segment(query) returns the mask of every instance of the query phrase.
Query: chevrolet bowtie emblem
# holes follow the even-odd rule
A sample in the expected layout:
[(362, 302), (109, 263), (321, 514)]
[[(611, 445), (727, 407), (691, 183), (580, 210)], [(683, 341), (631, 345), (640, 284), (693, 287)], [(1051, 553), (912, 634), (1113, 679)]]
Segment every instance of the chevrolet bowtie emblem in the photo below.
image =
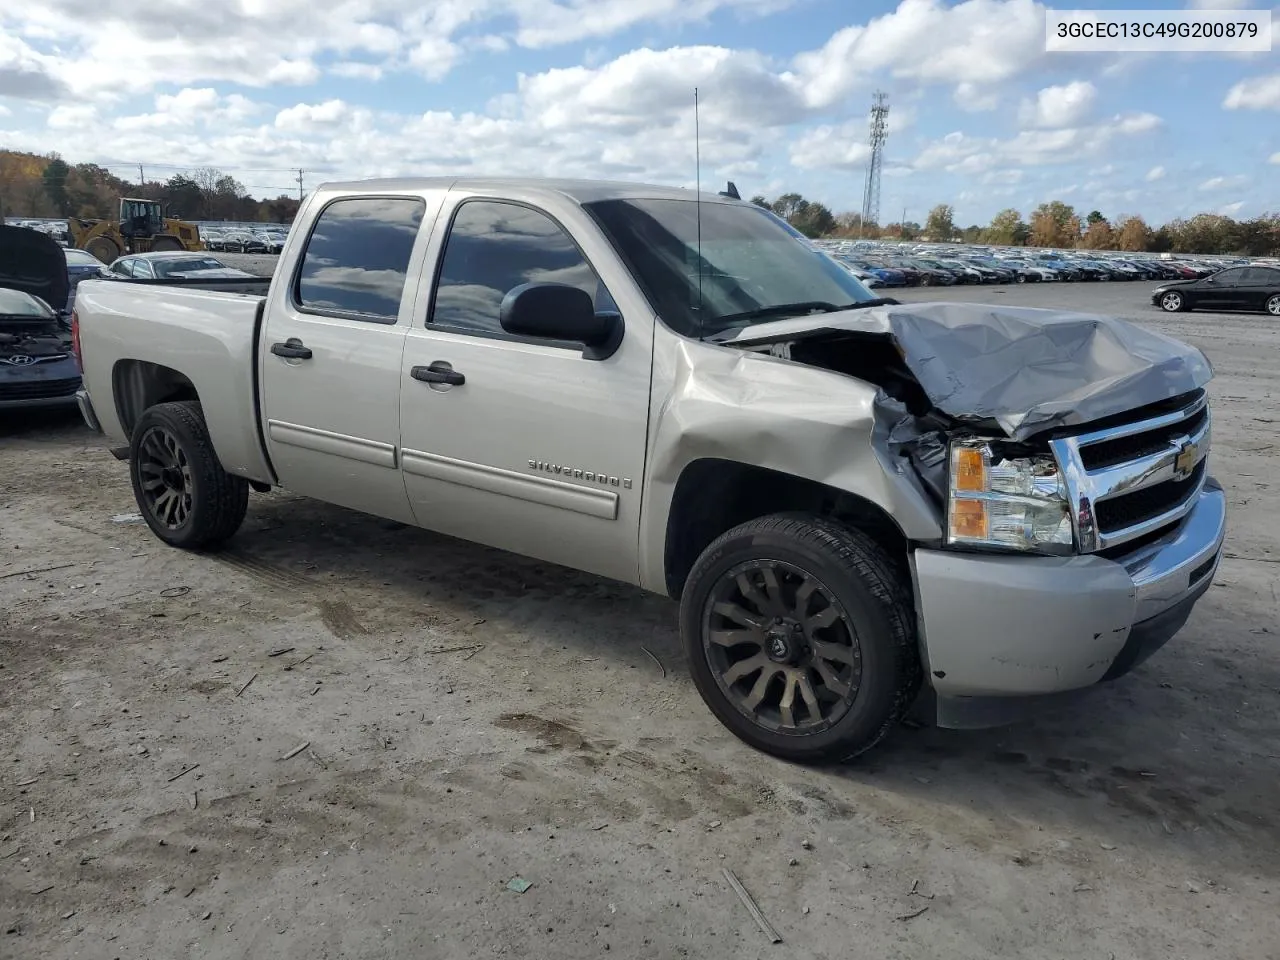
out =
[(1174, 471), (1176, 479), (1184, 479), (1190, 476), (1200, 459), (1198, 445), (1190, 440), (1185, 440), (1181, 444), (1174, 463)]

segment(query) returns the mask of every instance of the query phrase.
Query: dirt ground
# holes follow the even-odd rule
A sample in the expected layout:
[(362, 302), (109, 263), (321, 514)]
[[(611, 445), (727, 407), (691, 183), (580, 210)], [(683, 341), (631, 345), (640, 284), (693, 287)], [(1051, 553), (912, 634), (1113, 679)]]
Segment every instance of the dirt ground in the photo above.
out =
[[(0, 950), (4, 958), (583, 958), (1144, 958), (1280, 957), (1280, 650), (1277, 646), (1280, 498), (1275, 482), (1278, 326), (1265, 316), (1160, 315), (1147, 305), (1145, 283), (959, 290), (949, 296), (1119, 312), (1201, 345), (1216, 365), (1214, 470), (1230, 493), (1229, 558), (1182, 634), (1139, 670), (1072, 707), (1012, 728), (974, 733), (905, 726), (864, 761), (827, 772), (793, 767), (751, 751), (714, 722), (685, 675), (672, 603), (630, 588), (281, 494), (253, 495), (249, 521), (225, 553), (195, 556), (163, 547), (137, 522), (126, 471), (73, 416), (15, 416), (0, 421)], [(737, 873), (785, 942), (770, 945), (724, 880), (722, 867)]]

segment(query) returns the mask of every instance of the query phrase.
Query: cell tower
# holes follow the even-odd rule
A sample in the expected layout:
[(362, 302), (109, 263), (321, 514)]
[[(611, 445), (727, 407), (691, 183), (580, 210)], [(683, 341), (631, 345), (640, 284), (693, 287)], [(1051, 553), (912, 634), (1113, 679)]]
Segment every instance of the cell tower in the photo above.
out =
[(869, 142), (871, 150), (866, 179), (861, 217), (863, 224), (878, 223), (881, 193), (881, 174), (884, 146), (887, 136), (887, 120), (889, 109), (886, 93), (878, 91), (873, 94)]

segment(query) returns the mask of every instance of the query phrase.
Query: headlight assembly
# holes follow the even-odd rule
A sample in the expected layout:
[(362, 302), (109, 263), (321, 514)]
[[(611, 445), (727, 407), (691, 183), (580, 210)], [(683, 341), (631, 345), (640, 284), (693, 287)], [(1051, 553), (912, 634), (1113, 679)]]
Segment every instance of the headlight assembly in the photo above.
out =
[(954, 440), (950, 447), (947, 517), (947, 544), (955, 546), (982, 547), (1054, 554), (1072, 553), (1073, 533), (1067, 501), (1055, 459), (1048, 454), (1021, 458), (996, 457), (987, 440)]

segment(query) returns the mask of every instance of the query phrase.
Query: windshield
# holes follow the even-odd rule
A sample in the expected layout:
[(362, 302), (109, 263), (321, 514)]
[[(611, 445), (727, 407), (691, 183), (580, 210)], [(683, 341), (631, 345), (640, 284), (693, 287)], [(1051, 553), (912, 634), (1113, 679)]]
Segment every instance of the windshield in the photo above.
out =
[(44, 301), (20, 291), (7, 288), (0, 288), (0, 317), (11, 318), (28, 318), (44, 320), (56, 319), (56, 315), (53, 311)]
[(188, 258), (161, 260), (152, 261), (158, 277), (164, 277), (179, 273), (216, 269), (225, 269), (224, 264), (213, 258), (207, 257), (194, 257)]
[[(812, 304), (846, 305), (879, 300), (852, 274), (771, 213), (755, 205), (687, 200), (631, 199), (593, 202), (583, 205), (600, 226), (663, 321), (679, 335), (703, 337), (730, 327), (808, 313)], [(790, 314), (784, 309), (789, 303), (798, 305)]]
[(68, 249), (64, 251), (66, 261), (69, 265), (80, 266), (102, 266), (102, 262), (92, 255), (82, 250), (72, 249)]

